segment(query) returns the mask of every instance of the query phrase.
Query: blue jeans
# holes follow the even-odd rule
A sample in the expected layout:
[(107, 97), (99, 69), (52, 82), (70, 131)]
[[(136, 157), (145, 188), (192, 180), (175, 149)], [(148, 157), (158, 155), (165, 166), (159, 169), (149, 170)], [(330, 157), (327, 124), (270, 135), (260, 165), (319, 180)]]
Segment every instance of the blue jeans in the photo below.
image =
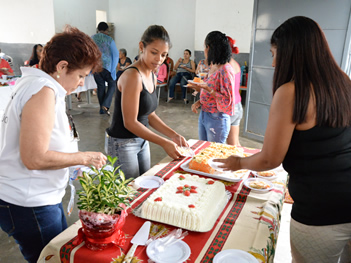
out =
[(105, 136), (105, 150), (108, 155), (113, 156), (119, 157), (114, 166), (121, 166), (121, 169), (124, 173), (126, 178), (135, 178), (141, 175), (150, 169), (150, 150), (148, 141), (138, 137), (136, 138), (130, 138), (126, 139), (116, 138), (109, 136)]
[(18, 244), (23, 255), (26, 260), (31, 263), (36, 263), (42, 250), (50, 241), (52, 239), (67, 228), (67, 224), (62, 205), (62, 203), (56, 205), (52, 205), (37, 207), (23, 207), (11, 204), (0, 199), (0, 225), (3, 231), (7, 233), (9, 236), (13, 236), (15, 240)]
[(225, 143), (229, 133), (230, 129), (230, 115), (220, 112), (214, 113), (210, 113), (202, 111), (201, 110), (198, 122), (199, 130), (199, 139), (201, 140), (208, 141), (212, 142)]
[(187, 81), (183, 78), (183, 76), (188, 80), (192, 79), (192, 75), (190, 73), (186, 72), (179, 72), (170, 80), (169, 89), (169, 96), (170, 98), (174, 98), (175, 85), (180, 82), (180, 84), (182, 91), (182, 98), (185, 99), (186, 97), (187, 89), (188, 88), (184, 86), (187, 85)]
[[(109, 71), (105, 69), (103, 69), (103, 71), (94, 74), (94, 78), (97, 85), (97, 93), (98, 99), (100, 106), (100, 110), (102, 106), (109, 108), (110, 108), (112, 99), (116, 88), (116, 80), (113, 80)], [(108, 83), (107, 92), (105, 82), (106, 82)]]

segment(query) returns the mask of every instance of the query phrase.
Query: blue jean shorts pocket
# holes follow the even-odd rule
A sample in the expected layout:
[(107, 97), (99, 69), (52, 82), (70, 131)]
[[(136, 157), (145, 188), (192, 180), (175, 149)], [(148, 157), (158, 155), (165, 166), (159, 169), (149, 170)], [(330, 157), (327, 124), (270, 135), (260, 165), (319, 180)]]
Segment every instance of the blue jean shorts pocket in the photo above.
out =
[(0, 205), (0, 225), (3, 231), (10, 235), (14, 232), (15, 228), (13, 220), (10, 209), (11, 208), (7, 205)]

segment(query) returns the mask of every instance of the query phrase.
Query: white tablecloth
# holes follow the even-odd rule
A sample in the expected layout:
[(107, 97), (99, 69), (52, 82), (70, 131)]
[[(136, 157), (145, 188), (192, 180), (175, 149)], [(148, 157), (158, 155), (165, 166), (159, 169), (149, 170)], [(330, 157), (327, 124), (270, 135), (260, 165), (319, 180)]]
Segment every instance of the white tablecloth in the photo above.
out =
[(84, 86), (80, 86), (73, 92), (71, 93), (78, 93), (88, 91), (86, 90), (96, 89), (97, 87), (93, 74), (89, 74), (85, 79), (84, 84)]

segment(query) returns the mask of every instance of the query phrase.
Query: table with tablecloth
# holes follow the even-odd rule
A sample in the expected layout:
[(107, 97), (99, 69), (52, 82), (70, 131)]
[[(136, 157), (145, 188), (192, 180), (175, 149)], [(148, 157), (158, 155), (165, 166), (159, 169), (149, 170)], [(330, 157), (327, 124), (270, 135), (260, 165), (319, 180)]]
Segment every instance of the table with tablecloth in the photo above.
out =
[[(81, 108), (87, 107), (91, 107), (95, 108), (100, 106), (97, 104), (93, 104), (91, 101), (91, 95), (89, 91), (97, 89), (97, 85), (94, 78), (93, 74), (89, 74), (85, 79), (84, 81), (84, 85), (82, 86), (78, 86), (77, 89), (72, 92), (72, 94), (76, 93), (78, 94), (79, 93), (86, 92), (87, 99), (87, 103), (79, 104), (78, 107)], [(72, 110), (72, 95), (68, 95), (70, 96), (67, 96), (67, 108), (70, 110)]]
[[(278, 177), (273, 182), (275, 188), (267, 193), (255, 193), (243, 185), (243, 181), (237, 182), (222, 181), (225, 185), (227, 190), (231, 192), (232, 196), (211, 231), (205, 233), (189, 231), (189, 235), (183, 239), (190, 246), (191, 254), (187, 262), (211, 262), (218, 252), (228, 249), (240, 249), (248, 252), (257, 258), (258, 262), (273, 262), (280, 224), (280, 218), (286, 187), (287, 173), (280, 167), (277, 171)], [(133, 215), (132, 210), (142, 203), (156, 189), (149, 189), (139, 188), (137, 194), (132, 203), (132, 208), (128, 210), (128, 216), (123, 229), (127, 238), (126, 244), (120, 247), (114, 247), (101, 251), (91, 251), (84, 246), (84, 241), (77, 246), (77, 233), (82, 224), (78, 221), (50, 242), (42, 252), (39, 262), (121, 262), (131, 246), (131, 239), (146, 220)], [(143, 175), (153, 175), (161, 177), (166, 180), (177, 171), (185, 172), (179, 166), (189, 159), (173, 160), (167, 157), (148, 171)], [(145, 246), (138, 246), (132, 262), (148, 262)], [(209, 142), (193, 140), (188, 141), (195, 153), (210, 145)], [(167, 228), (168, 233), (176, 227), (152, 221), (152, 224)], [(244, 148), (245, 153), (256, 153), (257, 149)], [(251, 178), (254, 173), (250, 173)]]

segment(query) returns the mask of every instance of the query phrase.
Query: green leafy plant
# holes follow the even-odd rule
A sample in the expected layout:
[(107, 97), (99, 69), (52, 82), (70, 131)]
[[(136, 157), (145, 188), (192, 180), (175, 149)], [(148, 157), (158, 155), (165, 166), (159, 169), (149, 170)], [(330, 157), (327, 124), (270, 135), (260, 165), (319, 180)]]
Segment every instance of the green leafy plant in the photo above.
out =
[[(83, 172), (83, 175), (79, 179), (82, 189), (77, 191), (78, 196), (78, 200), (77, 204), (79, 209), (91, 212), (100, 213), (112, 215), (124, 209), (119, 205), (123, 204), (127, 207), (130, 207), (130, 202), (136, 191), (128, 185), (134, 178), (126, 179), (123, 171), (119, 169), (119, 166), (113, 169), (113, 166), (117, 159), (117, 157), (108, 156), (108, 163), (99, 170), (92, 166), (90, 172)], [(112, 166), (112, 171), (108, 168)]]

